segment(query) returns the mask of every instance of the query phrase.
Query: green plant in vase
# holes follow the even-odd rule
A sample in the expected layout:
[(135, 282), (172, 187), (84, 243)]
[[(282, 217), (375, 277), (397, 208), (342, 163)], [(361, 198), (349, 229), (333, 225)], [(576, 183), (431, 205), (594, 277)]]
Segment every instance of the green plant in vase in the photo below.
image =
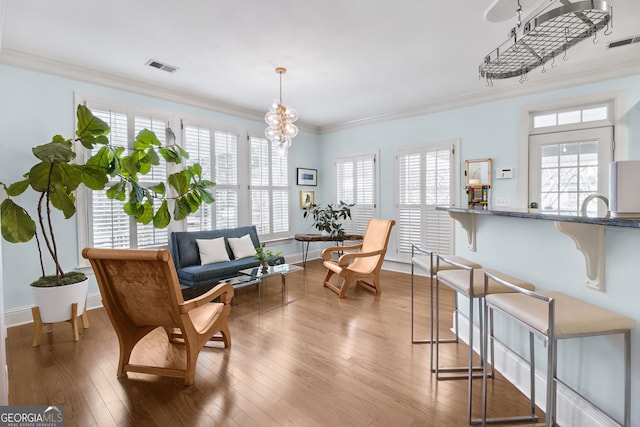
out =
[(303, 209), (303, 217), (306, 218), (310, 216), (313, 220), (313, 226), (322, 233), (330, 236), (339, 240), (344, 240), (345, 232), (343, 224), (341, 220), (351, 219), (351, 209), (355, 204), (347, 204), (341, 201), (336, 208), (334, 205), (328, 204), (323, 206), (314, 204), (310, 207)]
[[(174, 144), (164, 147), (154, 133), (145, 129), (138, 134), (130, 152), (123, 148), (110, 145), (108, 137), (110, 130), (108, 124), (93, 115), (87, 107), (79, 105), (77, 109), (77, 128), (74, 138), (65, 138), (56, 134), (50, 142), (31, 149), (38, 162), (18, 181), (9, 185), (0, 182), (7, 196), (0, 205), (1, 213), (1, 230), (4, 240), (13, 243), (26, 242), (36, 238), (42, 277), (33, 283), (33, 287), (55, 287), (86, 280), (86, 276), (78, 271), (65, 273), (60, 262), (58, 242), (54, 231), (53, 210), (61, 211), (65, 219), (71, 218), (76, 212), (76, 202), (75, 191), (83, 184), (91, 190), (104, 190), (110, 180), (117, 182), (105, 191), (108, 198), (125, 201), (124, 211), (142, 224), (152, 223), (157, 228), (166, 228), (172, 219), (180, 220), (197, 211), (203, 203), (211, 203), (215, 200), (209, 190), (215, 183), (202, 179), (201, 165), (195, 164), (170, 175), (167, 180), (176, 195), (168, 198), (164, 182), (146, 188), (139, 181), (140, 176), (148, 174), (159, 162), (160, 156), (170, 163), (180, 164), (188, 155), (182, 148)], [(38, 194), (35, 219), (20, 205), (13, 200), (29, 188)], [(76, 163), (75, 147), (77, 142), (94, 153), (84, 164)], [(54, 274), (45, 275), (44, 253), (51, 258), (55, 267)], [(173, 216), (169, 211), (168, 200), (174, 201)]]

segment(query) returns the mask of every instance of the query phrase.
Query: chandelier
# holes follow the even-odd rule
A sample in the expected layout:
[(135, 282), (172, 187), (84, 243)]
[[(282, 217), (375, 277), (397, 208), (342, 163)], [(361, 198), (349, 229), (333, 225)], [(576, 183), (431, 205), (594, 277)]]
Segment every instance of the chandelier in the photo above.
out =
[(522, 83), (531, 69), (542, 66), (542, 72), (546, 72), (545, 65), (549, 60), (554, 67), (555, 57), (561, 55), (566, 61), (566, 52), (568, 48), (593, 35), (595, 43), (595, 34), (600, 30), (606, 27), (605, 34), (609, 34), (611, 30), (612, 9), (609, 3), (603, 0), (583, 0), (572, 3), (567, 0), (559, 0), (560, 5), (554, 8), (558, 3), (549, 1), (530, 18), (523, 23), (520, 18), (520, 0), (516, 11), (518, 19), (517, 26), (512, 28), (509, 39), (486, 56), (479, 68), (479, 73), (490, 85), (493, 79), (500, 79), (518, 77)]
[(298, 118), (296, 111), (282, 103), (282, 75), (287, 72), (284, 67), (279, 67), (274, 70), (279, 74), (280, 82), (280, 86), (279, 99), (275, 99), (272, 103), (269, 110), (265, 115), (265, 122), (269, 125), (265, 132), (265, 136), (272, 142), (277, 144), (283, 155), (291, 145), (292, 140), (298, 133), (298, 128), (293, 124)]

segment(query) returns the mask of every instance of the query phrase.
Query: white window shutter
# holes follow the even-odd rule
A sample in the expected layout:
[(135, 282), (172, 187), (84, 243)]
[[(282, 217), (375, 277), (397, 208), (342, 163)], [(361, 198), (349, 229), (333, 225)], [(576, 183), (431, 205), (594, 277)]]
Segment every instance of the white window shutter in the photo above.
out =
[(400, 254), (410, 254), (412, 244), (417, 244), (441, 254), (449, 254), (452, 250), (453, 223), (447, 212), (435, 210), (436, 206), (449, 206), (452, 199), (452, 145), (433, 146), (399, 152), (397, 156), (398, 212), (398, 243), (397, 247)]
[(344, 227), (347, 234), (364, 234), (368, 225), (369, 220), (375, 216), (376, 210), (376, 170), (375, 163), (376, 159), (374, 154), (368, 154), (335, 159), (334, 172), (336, 189), (335, 198), (337, 203), (342, 202), (349, 204), (355, 204), (351, 209), (351, 221), (345, 221)]

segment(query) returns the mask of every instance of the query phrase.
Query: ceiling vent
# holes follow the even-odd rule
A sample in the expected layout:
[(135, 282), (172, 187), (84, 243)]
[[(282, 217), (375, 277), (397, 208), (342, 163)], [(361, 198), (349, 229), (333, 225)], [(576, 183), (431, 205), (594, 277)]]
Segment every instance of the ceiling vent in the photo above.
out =
[(147, 61), (145, 65), (162, 70), (167, 72), (172, 73), (176, 72), (179, 68), (156, 60), (150, 59), (151, 60)]
[(638, 36), (631, 37), (624, 39), (620, 40), (611, 42), (607, 44), (607, 48), (613, 48), (627, 45), (635, 43), (640, 42), (640, 35)]

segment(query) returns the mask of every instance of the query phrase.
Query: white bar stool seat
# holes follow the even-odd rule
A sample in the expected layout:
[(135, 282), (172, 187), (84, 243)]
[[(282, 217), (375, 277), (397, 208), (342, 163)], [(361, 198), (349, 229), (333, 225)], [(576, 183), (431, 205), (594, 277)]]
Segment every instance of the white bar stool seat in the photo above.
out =
[[(532, 333), (540, 336), (547, 341), (547, 385), (546, 426), (553, 426), (556, 422), (556, 413), (557, 375), (557, 340), (564, 339), (613, 334), (624, 334), (625, 379), (624, 390), (624, 421), (619, 423), (624, 426), (630, 426), (630, 390), (631, 386), (630, 371), (631, 355), (630, 332), (635, 326), (635, 320), (556, 291), (533, 292), (516, 287), (507, 280), (502, 280), (488, 272), (486, 276), (488, 281), (497, 281), (501, 284), (509, 287), (516, 293), (487, 295), (485, 299), (487, 312), (485, 316), (484, 331), (485, 340), (493, 340), (493, 333), (488, 331), (494, 309), (517, 321)], [(512, 421), (514, 418), (487, 418), (486, 409), (487, 367), (486, 358), (483, 358), (484, 377), (483, 382), (483, 423)], [(535, 376), (535, 360), (530, 360), (531, 378)], [(487, 350), (487, 341), (484, 342), (483, 351)], [(577, 394), (580, 394), (568, 385), (563, 383)], [(532, 399), (535, 394), (532, 384)], [(533, 337), (529, 344), (533, 348)], [(601, 409), (590, 402), (595, 408)]]
[[(481, 378), (481, 374), (474, 375), (473, 371), (480, 371), (483, 365), (473, 366), (473, 336), (474, 314), (473, 305), (474, 299), (478, 301), (480, 342), (482, 347), (483, 342), (482, 315), (483, 317), (482, 302), (485, 294), (508, 292), (514, 292), (513, 290), (494, 281), (490, 281), (485, 291), (485, 272), (489, 272), (494, 275), (510, 281), (525, 289), (531, 290), (536, 289), (533, 285), (523, 280), (489, 269), (480, 269), (467, 267), (456, 262), (452, 257), (439, 255), (437, 260), (436, 289), (436, 321), (435, 328), (436, 332), (435, 345), (435, 372), (437, 380), (468, 379), (468, 423), (473, 424), (478, 424), (482, 422), (481, 418), (472, 418), (472, 386), (473, 378)], [(468, 344), (469, 348), (468, 363), (466, 367), (439, 367), (439, 344), (441, 343), (439, 333), (439, 284), (445, 285), (456, 291), (456, 299), (458, 294), (466, 296), (469, 300), (469, 327)], [(454, 265), (458, 269), (441, 269), (446, 264)], [(448, 373), (460, 373), (458, 374), (442, 375), (441, 372)], [(457, 328), (458, 316), (456, 312), (456, 332)], [(480, 356), (484, 356), (482, 350)]]

